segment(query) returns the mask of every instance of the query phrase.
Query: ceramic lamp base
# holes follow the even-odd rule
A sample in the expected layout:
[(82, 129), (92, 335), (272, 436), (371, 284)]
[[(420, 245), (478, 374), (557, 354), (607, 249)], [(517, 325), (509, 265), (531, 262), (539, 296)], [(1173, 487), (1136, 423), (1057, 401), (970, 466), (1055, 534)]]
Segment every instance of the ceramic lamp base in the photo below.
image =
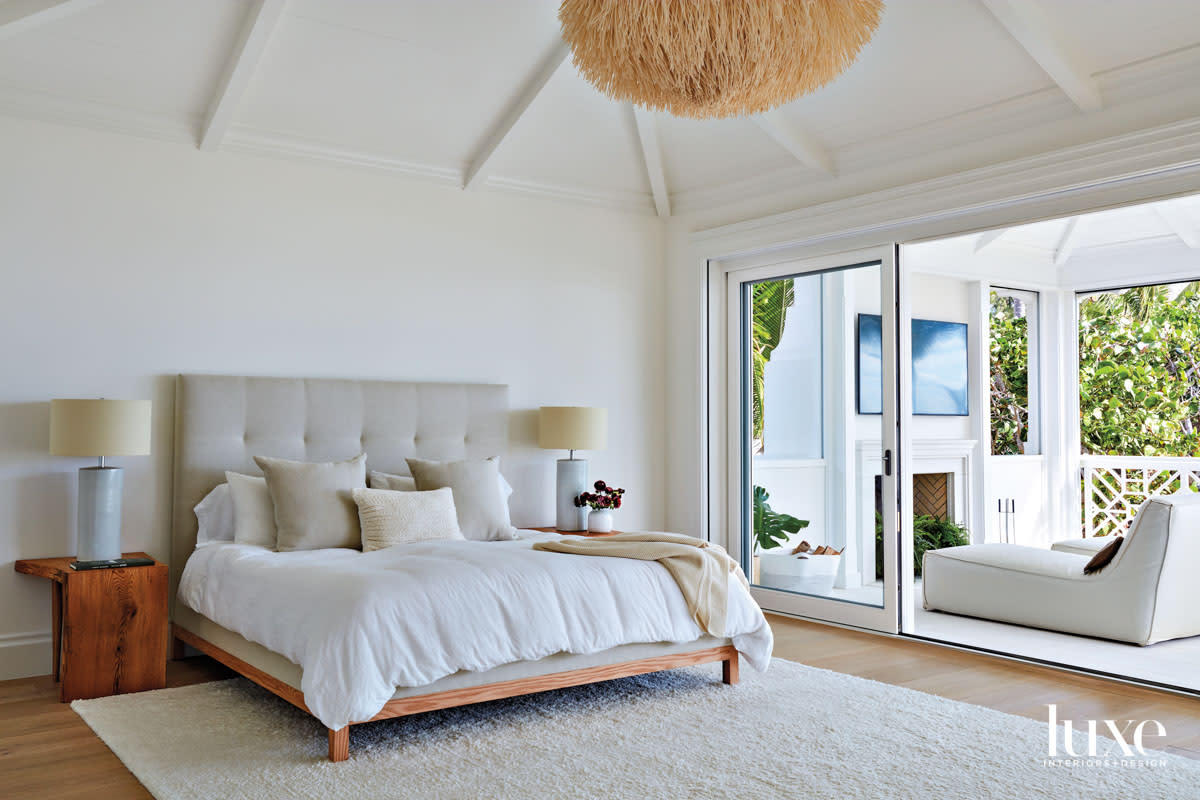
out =
[(77, 557), (79, 561), (86, 562), (119, 559), (122, 553), (120, 541), (123, 470), (115, 467), (92, 467), (79, 470), (77, 530)]
[(557, 463), (557, 500), (556, 529), (562, 531), (585, 531), (588, 508), (575, 508), (574, 499), (588, 488), (588, 462), (583, 459), (559, 459)]

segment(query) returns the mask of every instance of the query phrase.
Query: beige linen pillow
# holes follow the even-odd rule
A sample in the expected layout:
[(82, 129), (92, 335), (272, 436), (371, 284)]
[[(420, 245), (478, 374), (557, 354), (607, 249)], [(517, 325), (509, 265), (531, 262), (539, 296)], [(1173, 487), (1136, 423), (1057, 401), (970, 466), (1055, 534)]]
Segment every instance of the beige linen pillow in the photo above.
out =
[(274, 549), (276, 547), (277, 533), (274, 508), (265, 478), (227, 471), (225, 475), (233, 502), (234, 512), (234, 542), (238, 544), (256, 545)]
[(357, 510), (351, 490), (366, 487), (366, 453), (346, 461), (320, 463), (302, 462), (255, 456), (255, 461), (263, 471), (274, 506), (277, 529), (276, 550), (290, 551), (340, 547), (361, 548), (361, 535)]
[(398, 544), (437, 540), (461, 540), (465, 538), (459, 529), (451, 488), (445, 488), (429, 491), (399, 491), (366, 488), (353, 490), (352, 495), (357, 506), (362, 533), (363, 552), (384, 549)]
[[(417, 491), (415, 478), (373, 470), (369, 474), (368, 484), (370, 488), (379, 489), (385, 489), (397, 491)], [(514, 492), (513, 488), (508, 482), (503, 475), (498, 473), (498, 477), (502, 496), (506, 502)]]
[(508, 507), (500, 488), (498, 458), (475, 461), (440, 462), (412, 458), (406, 460), (420, 492), (449, 487), (452, 491), (460, 530), (467, 539), (482, 541), (512, 540), (516, 536), (510, 520)]
[(369, 474), (369, 487), (373, 489), (400, 491), (417, 491), (415, 480), (411, 477), (398, 475), (372, 470)]

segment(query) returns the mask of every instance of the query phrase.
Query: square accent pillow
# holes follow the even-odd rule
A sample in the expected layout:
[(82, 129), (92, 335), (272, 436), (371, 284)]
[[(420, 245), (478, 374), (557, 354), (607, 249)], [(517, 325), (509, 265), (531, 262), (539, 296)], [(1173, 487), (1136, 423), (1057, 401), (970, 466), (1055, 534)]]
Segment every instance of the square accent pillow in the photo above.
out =
[(366, 454), (361, 454), (352, 459), (339, 462), (302, 462), (255, 456), (255, 461), (262, 470), (273, 502), (277, 532), (276, 549), (280, 552), (329, 548), (361, 548), (361, 535), (358, 514), (352, 491), (357, 488), (366, 488)]
[[(369, 474), (369, 488), (384, 489), (396, 491), (417, 491), (415, 478), (373, 470)], [(499, 473), (499, 480), (502, 496), (507, 501), (515, 491), (503, 475)]]
[(265, 478), (227, 471), (225, 475), (230, 488), (234, 509), (234, 542), (238, 544), (255, 545), (275, 549), (277, 536), (274, 506)]
[(419, 491), (426, 491), (449, 487), (452, 491), (460, 530), (467, 539), (479, 541), (498, 541), (515, 539), (515, 532), (511, 524), (508, 506), (500, 488), (498, 458), (474, 461), (438, 462), (408, 457), (407, 462)]
[(415, 480), (410, 477), (392, 474), (373, 470), (369, 474), (369, 486), (373, 489), (397, 491), (417, 491)]
[(352, 495), (357, 506), (362, 533), (363, 552), (384, 549), (399, 544), (436, 540), (464, 540), (459, 528), (451, 488), (445, 488), (429, 491), (398, 491), (366, 488), (353, 490)]

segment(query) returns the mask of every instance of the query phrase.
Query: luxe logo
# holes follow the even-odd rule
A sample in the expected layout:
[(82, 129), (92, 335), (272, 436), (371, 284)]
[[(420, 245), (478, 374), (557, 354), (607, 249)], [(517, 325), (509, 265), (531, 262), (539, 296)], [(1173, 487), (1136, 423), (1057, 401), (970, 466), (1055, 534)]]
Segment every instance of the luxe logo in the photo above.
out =
[[(1116, 720), (1086, 720), (1087, 753), (1076, 752), (1074, 724), (1072, 720), (1061, 720), (1063, 755), (1071, 757), (1103, 758), (1110, 757), (1132, 758), (1136, 755), (1147, 756), (1143, 741), (1147, 735), (1161, 737), (1166, 735), (1165, 727), (1158, 720), (1146, 720), (1139, 722), (1127, 720), (1119, 727)], [(1048, 704), (1049, 745), (1048, 754), (1051, 759), (1058, 756), (1060, 726), (1056, 704)], [(1103, 735), (1113, 740), (1104, 744), (1104, 752), (1100, 752), (1101, 723), (1104, 727)], [(1153, 726), (1155, 732), (1147, 734), (1147, 725)]]

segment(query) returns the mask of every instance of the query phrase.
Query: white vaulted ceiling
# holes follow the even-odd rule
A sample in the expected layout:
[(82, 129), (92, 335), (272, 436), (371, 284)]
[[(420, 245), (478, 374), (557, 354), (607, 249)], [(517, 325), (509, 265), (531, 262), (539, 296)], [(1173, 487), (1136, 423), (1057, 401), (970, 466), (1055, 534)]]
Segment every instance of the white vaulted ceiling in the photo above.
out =
[(632, 108), (604, 97), (580, 78), (568, 60), (563, 62), (554, 0), (0, 0), (0, 112), (174, 140), (213, 151), (244, 150), (353, 165), (483, 190), (530, 192), (660, 214), (712, 208), (748, 198), (780, 196), (795, 202), (815, 202), (1093, 141), (1143, 128), (1200, 119), (1200, 3), (1181, 0), (890, 0), (875, 37), (852, 67), (828, 87), (759, 118), (698, 121), (644, 114), (638, 126)]

